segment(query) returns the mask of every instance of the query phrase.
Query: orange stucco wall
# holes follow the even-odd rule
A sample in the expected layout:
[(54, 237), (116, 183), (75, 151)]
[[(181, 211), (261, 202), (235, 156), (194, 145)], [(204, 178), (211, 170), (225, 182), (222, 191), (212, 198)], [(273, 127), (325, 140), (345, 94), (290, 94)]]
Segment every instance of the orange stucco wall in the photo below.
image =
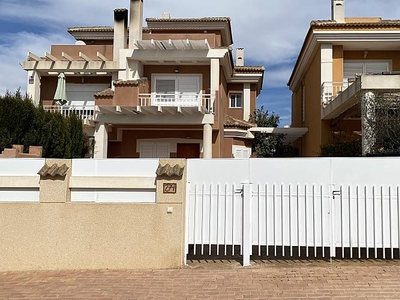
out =
[(70, 56), (75, 60), (85, 60), (79, 56), (79, 52), (81, 52), (87, 56), (91, 59), (100, 61), (101, 59), (97, 57), (97, 51), (104, 55), (107, 59), (112, 60), (113, 58), (113, 45), (107, 45), (101, 44), (103, 45), (51, 45), (51, 54), (57, 58), (61, 60), (67, 60), (61, 56), (63, 51)]
[[(137, 140), (142, 139), (159, 139), (163, 138), (180, 139), (185, 139), (189, 142), (191, 140), (203, 140), (203, 135), (202, 126), (187, 126), (187, 128), (177, 130), (178, 126), (170, 126), (162, 129), (150, 126), (146, 126), (146, 129), (133, 126), (128, 126), (124, 127), (115, 125), (109, 133), (108, 157), (138, 158), (139, 154), (137, 151)], [(120, 133), (121, 140), (118, 140), (118, 129), (123, 129)], [(176, 153), (171, 153), (171, 157), (176, 157)], [(213, 143), (216, 141), (213, 133)]]
[(321, 69), (320, 63), (321, 61), (321, 53), (319, 50), (313, 58), (311, 63), (302, 82), (305, 86), (306, 91), (305, 108), (306, 111), (305, 116), (305, 121), (302, 123), (302, 87), (300, 84), (293, 94), (292, 101), (292, 109), (294, 113), (292, 117), (292, 126), (296, 127), (300, 126), (304, 127), (308, 127), (308, 133), (302, 138), (300, 152), (302, 156), (318, 156), (320, 150), (322, 130), (326, 131), (326, 126), (322, 126), (321, 121), (321, 92), (320, 88), (314, 88), (316, 87), (320, 87)]

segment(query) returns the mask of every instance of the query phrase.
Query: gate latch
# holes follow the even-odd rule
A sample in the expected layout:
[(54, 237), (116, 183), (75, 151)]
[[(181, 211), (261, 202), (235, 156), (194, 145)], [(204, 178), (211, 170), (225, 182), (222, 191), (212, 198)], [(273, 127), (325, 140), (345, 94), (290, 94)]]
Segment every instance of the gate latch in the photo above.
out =
[(341, 191), (339, 190), (334, 190), (336, 191), (332, 191), (332, 193), (333, 197), (338, 196), (342, 195), (341, 194)]

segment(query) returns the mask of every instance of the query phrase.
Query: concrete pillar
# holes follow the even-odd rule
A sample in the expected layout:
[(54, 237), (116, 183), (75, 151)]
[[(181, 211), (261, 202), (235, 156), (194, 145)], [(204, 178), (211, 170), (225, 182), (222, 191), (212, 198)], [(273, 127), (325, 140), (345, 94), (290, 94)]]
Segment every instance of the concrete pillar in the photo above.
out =
[(94, 138), (95, 136), (94, 154), (94, 158), (107, 158), (108, 144), (108, 125), (102, 122), (98, 122), (100, 123), (96, 123), (95, 131)]
[(365, 156), (370, 153), (374, 152), (374, 146), (376, 137), (375, 136), (375, 93), (367, 91), (362, 95), (361, 104), (361, 108), (362, 130), (362, 155)]
[(40, 90), (41, 80), (40, 76), (37, 71), (31, 70), (32, 71), (28, 71), (27, 94), (31, 98), (33, 103), (35, 106), (39, 106), (40, 102)]
[(127, 74), (128, 75), (127, 78), (129, 80), (137, 80), (141, 78), (143, 73), (143, 65), (140, 61), (136, 60), (132, 60), (128, 59)]
[(128, 10), (126, 9), (115, 9), (114, 12), (114, 29), (113, 60), (115, 61), (119, 61), (119, 53), (121, 49), (126, 49), (127, 47), (127, 36), (128, 32), (127, 30), (128, 14)]
[(248, 121), (252, 112), (250, 111), (251, 103), (251, 94), (250, 83), (244, 83), (243, 96), (243, 120)]
[(209, 124), (204, 124), (203, 129), (203, 158), (208, 158), (206, 159), (212, 158), (212, 126)]
[(134, 41), (137, 40), (141, 40), (142, 38), (142, 34), (143, 10), (143, 0), (131, 0), (130, 7), (130, 14), (129, 35), (129, 48), (132, 49), (134, 48)]
[(332, 44), (322, 44), (321, 47), (321, 85), (325, 82), (332, 83), (333, 81), (333, 48)]
[[(219, 90), (220, 80), (220, 64), (219, 59), (211, 59), (211, 68), (210, 73), (211, 71), (210, 78), (210, 94), (215, 96), (216, 97)], [(214, 107), (214, 103), (212, 103), (211, 106)]]

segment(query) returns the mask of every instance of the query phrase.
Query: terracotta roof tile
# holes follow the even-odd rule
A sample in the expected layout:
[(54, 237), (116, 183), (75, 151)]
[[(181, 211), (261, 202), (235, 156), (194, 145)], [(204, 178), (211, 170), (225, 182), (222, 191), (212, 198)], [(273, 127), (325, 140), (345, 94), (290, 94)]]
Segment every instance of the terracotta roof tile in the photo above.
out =
[(332, 27), (337, 28), (352, 28), (356, 27), (377, 28), (395, 28), (400, 27), (400, 20), (381, 20), (377, 22), (372, 22), (365, 21), (361, 18), (360, 22), (353, 21), (344, 23), (339, 23), (335, 21), (331, 20), (317, 20), (311, 21), (310, 26), (314, 28), (328, 28)]
[(137, 86), (146, 82), (147, 82), (147, 79), (145, 78), (141, 78), (143, 79), (133, 80), (116, 80), (113, 82), (114, 86)]
[(257, 125), (253, 123), (242, 120), (235, 119), (234, 117), (227, 115), (225, 118), (224, 127), (243, 128), (247, 129), (249, 128), (256, 127)]
[(229, 22), (232, 20), (228, 17), (205, 17), (203, 18), (172, 18), (168, 19), (160, 18), (146, 18), (146, 22)]
[(92, 26), (90, 27), (69, 27), (67, 30), (67, 32), (71, 33), (80, 32), (113, 32), (113, 27), (109, 26)]
[(234, 69), (235, 72), (240, 73), (250, 73), (255, 72), (257, 73), (266, 71), (264, 66), (235, 66)]
[(114, 91), (110, 88), (108, 88), (104, 90), (96, 93), (95, 92), (94, 96), (101, 97), (113, 97), (114, 95)]

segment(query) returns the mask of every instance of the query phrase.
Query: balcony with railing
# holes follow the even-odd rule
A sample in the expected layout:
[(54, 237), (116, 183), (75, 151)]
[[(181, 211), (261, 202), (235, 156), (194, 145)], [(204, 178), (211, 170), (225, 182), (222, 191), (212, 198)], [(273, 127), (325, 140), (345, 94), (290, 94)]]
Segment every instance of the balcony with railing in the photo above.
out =
[(43, 106), (43, 110), (55, 113), (60, 113), (62, 116), (67, 117), (73, 115), (71, 114), (75, 114), (79, 119), (83, 120), (87, 120), (89, 121), (94, 120), (95, 116), (95, 107), (94, 105), (84, 106), (75, 106), (73, 105), (69, 106), (65, 105), (61, 106), (57, 105), (51, 105), (47, 106)]
[(321, 89), (321, 99), (322, 103), (321, 108), (321, 118), (327, 120), (338, 117), (339, 116), (348, 109), (357, 104), (359, 100), (357, 95), (361, 88), (361, 77), (358, 76), (356, 79), (350, 81), (344, 82), (323, 82)]
[(204, 108), (207, 112), (212, 113), (213, 101), (214, 96), (210, 94), (196, 93), (186, 93), (177, 92), (173, 93), (167, 93), (169, 94), (159, 93), (139, 94), (139, 106), (173, 107), (192, 108), (190, 107)]
[(361, 74), (356, 76), (355, 80), (347, 82), (323, 82), (321, 89), (321, 98), (322, 102), (321, 111), (321, 118), (325, 120), (336, 118), (343, 114), (347, 110), (355, 106), (361, 101), (364, 92), (371, 92), (375, 93), (384, 92), (392, 92), (400, 90), (400, 74), (397, 72), (387, 72), (372, 74)]

